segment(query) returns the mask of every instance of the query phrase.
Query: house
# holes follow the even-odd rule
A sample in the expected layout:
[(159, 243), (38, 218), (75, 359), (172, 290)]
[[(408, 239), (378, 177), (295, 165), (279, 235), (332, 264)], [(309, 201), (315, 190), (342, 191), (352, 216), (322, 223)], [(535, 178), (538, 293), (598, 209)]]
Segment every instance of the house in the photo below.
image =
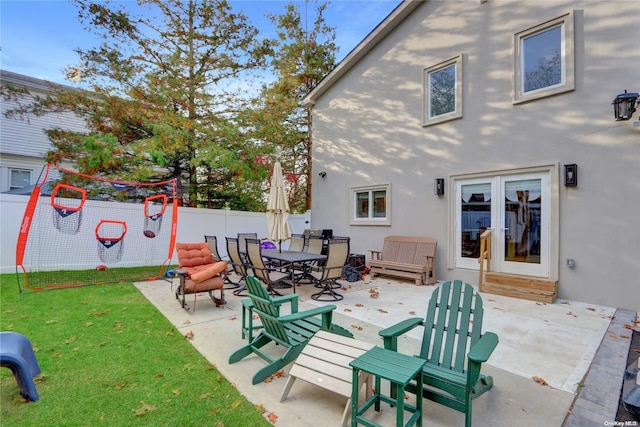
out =
[[(313, 110), (313, 153), (312, 228), (326, 228), (352, 237), (352, 252), (366, 254), (371, 249), (380, 249), (385, 235), (423, 235), (437, 238), (436, 272), (439, 280), (459, 278), (492, 292), (535, 299), (538, 293), (572, 300), (636, 310), (640, 309), (640, 110), (626, 120), (616, 120), (612, 103), (619, 94), (640, 92), (640, 46), (636, 39), (640, 2), (629, 1), (605, 2), (553, 0), (543, 2), (526, 0), (404, 1), (382, 22), (303, 100)], [(480, 235), (490, 229), (491, 273), (479, 278)]]
[[(51, 148), (51, 143), (44, 129), (60, 128), (78, 131), (87, 131), (84, 121), (71, 113), (51, 113), (40, 117), (32, 115), (25, 117), (6, 117), (4, 113), (21, 105), (27, 105), (31, 103), (34, 96), (44, 96), (51, 91), (51, 83), (43, 80), (4, 70), (0, 70), (0, 85), (4, 87), (10, 85), (17, 88), (25, 88), (29, 91), (29, 95), (25, 95), (18, 100), (8, 100), (3, 98), (0, 103), (0, 192), (11, 191), (19, 192), (21, 187), (28, 193), (31, 187), (36, 184), (39, 175), (45, 163), (45, 156)], [(70, 167), (70, 163), (63, 166)]]

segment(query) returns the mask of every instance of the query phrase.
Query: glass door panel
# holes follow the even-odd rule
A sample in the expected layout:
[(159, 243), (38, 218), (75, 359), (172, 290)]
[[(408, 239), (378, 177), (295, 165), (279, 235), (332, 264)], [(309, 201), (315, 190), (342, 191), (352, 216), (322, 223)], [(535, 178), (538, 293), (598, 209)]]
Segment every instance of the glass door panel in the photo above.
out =
[(538, 276), (544, 276), (548, 275), (547, 246), (548, 239), (545, 233), (548, 222), (548, 192), (546, 188), (547, 179), (544, 174), (513, 177), (501, 177), (501, 217), (503, 221), (501, 229), (501, 242), (498, 246), (500, 263), (499, 270), (508, 273)]
[(480, 250), (480, 236), (487, 228), (491, 228), (492, 222), (492, 181), (481, 180), (479, 181), (466, 181), (456, 186), (457, 208), (458, 226), (456, 232), (456, 266), (462, 268), (468, 268), (477, 269)]

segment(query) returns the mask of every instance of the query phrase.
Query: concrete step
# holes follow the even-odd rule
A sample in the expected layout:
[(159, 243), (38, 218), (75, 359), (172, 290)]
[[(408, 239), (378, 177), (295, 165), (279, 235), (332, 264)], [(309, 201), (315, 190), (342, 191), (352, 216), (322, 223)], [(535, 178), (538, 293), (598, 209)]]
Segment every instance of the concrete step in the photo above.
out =
[(484, 281), (480, 286), (480, 291), (510, 297), (525, 299), (539, 302), (552, 303), (557, 299), (557, 281), (527, 276), (521, 276), (501, 273), (487, 272)]

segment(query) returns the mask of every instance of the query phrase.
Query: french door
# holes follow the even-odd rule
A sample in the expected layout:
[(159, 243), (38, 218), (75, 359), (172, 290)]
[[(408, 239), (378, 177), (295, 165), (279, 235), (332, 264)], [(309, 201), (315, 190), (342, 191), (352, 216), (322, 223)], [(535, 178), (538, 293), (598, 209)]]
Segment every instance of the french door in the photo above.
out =
[(456, 181), (456, 213), (455, 234), (456, 268), (479, 269), (480, 234), (485, 230), (490, 228), (492, 241), (492, 270), (505, 273), (543, 277), (549, 277), (549, 223), (550, 207), (549, 172), (537, 172), (524, 174), (504, 175)]

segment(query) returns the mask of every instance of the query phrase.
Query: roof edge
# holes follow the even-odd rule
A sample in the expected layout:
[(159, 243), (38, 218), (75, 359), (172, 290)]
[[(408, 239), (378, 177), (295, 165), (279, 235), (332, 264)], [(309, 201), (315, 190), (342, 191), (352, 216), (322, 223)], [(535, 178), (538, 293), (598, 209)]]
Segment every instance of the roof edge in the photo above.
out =
[(302, 105), (306, 107), (310, 107), (336, 82), (341, 78), (391, 32), (409, 15), (421, 4), (427, 0), (404, 0), (345, 57), (341, 62), (315, 86), (310, 93), (303, 98)]

